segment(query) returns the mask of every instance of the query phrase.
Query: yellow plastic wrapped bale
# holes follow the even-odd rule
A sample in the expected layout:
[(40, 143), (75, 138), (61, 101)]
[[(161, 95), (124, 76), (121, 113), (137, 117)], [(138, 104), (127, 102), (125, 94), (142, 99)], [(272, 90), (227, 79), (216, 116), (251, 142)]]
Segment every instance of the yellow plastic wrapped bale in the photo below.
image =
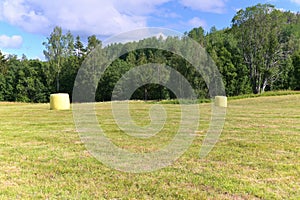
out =
[(69, 94), (65, 93), (59, 93), (55, 94), (51, 94), (50, 97), (50, 109), (53, 110), (69, 110), (70, 108), (70, 101)]
[(216, 96), (215, 99), (215, 106), (223, 107), (227, 107), (227, 97), (225, 96)]

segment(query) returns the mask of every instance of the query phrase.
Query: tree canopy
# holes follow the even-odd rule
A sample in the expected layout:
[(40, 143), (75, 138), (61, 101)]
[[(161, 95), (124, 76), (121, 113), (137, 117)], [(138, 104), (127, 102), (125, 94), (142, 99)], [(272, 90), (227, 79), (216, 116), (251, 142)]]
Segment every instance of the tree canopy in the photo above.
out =
[[(97, 48), (104, 52), (128, 52), (114, 60), (99, 80), (94, 76), (98, 86), (95, 95), (97, 101), (111, 101), (112, 92), (117, 82), (126, 72), (135, 67), (151, 63), (165, 64), (175, 69), (187, 79), (193, 87), (198, 98), (209, 98), (208, 89), (205, 79), (189, 62), (177, 55), (164, 50), (147, 48), (135, 50), (141, 44), (154, 44), (165, 45), (169, 48), (180, 49), (184, 38), (170, 37), (165, 39), (154, 37), (135, 42), (129, 42), (125, 44), (112, 44), (102, 48), (102, 42), (94, 35), (88, 37), (85, 44), (78, 35), (75, 39), (71, 32), (64, 33), (62, 27), (55, 27), (53, 31), (43, 44), (45, 48), (44, 53), (46, 61), (34, 59), (27, 59), (25, 55), (21, 58), (13, 55), (5, 56), (0, 52), (0, 101), (49, 102), (49, 94), (56, 92), (66, 92), (72, 96), (75, 78), (80, 67), (86, 58)], [(201, 27), (195, 27), (184, 35), (193, 39), (206, 49), (221, 73), (227, 96), (232, 96), (250, 93), (261, 93), (265, 91), (289, 89), (300, 90), (300, 14), (276, 9), (272, 4), (259, 4), (239, 11), (234, 16), (230, 27), (218, 30), (213, 26), (208, 33)], [(132, 96), (133, 99), (166, 99), (175, 98), (174, 94), (168, 89), (156, 84), (147, 84), (137, 89)], [(170, 75), (161, 71), (160, 78), (169, 79)], [(180, 87), (180, 80), (165, 80), (177, 82)], [(142, 79), (150, 78), (145, 75)]]

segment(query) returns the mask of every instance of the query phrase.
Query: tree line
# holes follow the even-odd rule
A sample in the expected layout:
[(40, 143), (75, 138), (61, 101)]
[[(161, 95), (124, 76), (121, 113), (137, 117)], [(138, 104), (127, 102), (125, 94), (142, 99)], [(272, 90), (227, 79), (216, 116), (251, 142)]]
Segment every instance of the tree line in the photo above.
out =
[[(102, 42), (94, 35), (88, 37), (86, 46), (81, 40), (80, 36), (74, 37), (71, 32), (63, 33), (62, 27), (55, 27), (53, 31), (43, 44), (45, 48), (44, 53), (46, 61), (34, 59), (27, 59), (24, 54), (21, 59), (14, 55), (5, 56), (0, 52), (0, 101), (47, 102), (51, 93), (60, 92), (72, 93), (77, 73), (85, 59), (93, 53), (104, 60), (104, 55), (111, 52), (120, 52), (121, 56), (113, 61), (102, 76), (100, 80), (96, 79), (95, 97), (97, 101), (111, 101), (112, 92), (118, 80), (127, 72), (135, 67), (149, 63), (158, 63), (168, 65), (182, 74), (192, 86), (198, 98), (209, 98), (206, 78), (195, 69), (192, 64), (178, 55), (161, 49), (149, 48), (138, 49), (137, 47), (158, 44), (170, 49), (180, 49), (184, 47), (185, 37), (191, 38), (200, 44), (208, 53), (220, 71), (227, 95), (232, 96), (250, 93), (260, 93), (273, 90), (300, 90), (300, 14), (287, 11), (281, 11), (269, 4), (259, 4), (239, 11), (234, 16), (230, 27), (218, 31), (214, 26), (207, 34), (202, 27), (194, 28), (185, 34), (184, 38), (172, 37), (154, 37), (135, 42), (129, 42), (125, 44), (112, 44), (102, 48)], [(135, 91), (131, 98), (148, 100), (153, 99), (170, 99), (175, 97), (172, 91), (158, 84), (148, 84), (142, 86)], [(180, 87), (180, 80), (166, 80), (176, 82)]]

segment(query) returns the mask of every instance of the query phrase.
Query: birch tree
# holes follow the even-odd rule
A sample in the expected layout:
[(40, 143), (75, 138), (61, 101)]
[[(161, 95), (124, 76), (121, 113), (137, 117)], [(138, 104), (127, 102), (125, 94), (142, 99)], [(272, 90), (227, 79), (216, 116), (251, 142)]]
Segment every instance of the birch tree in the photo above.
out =
[(239, 44), (245, 63), (249, 69), (249, 76), (252, 85), (253, 93), (261, 93), (265, 91), (266, 87), (275, 81), (280, 72), (281, 61), (285, 58), (287, 49), (285, 47), (286, 41), (282, 37), (281, 29), (282, 19), (283, 19), (280, 15), (284, 14), (280, 11), (275, 9), (273, 5), (267, 4), (258, 4), (258, 5), (241, 10), (236, 14), (232, 21), (233, 27), (236, 31), (239, 40)]
[(74, 47), (74, 39), (71, 33), (69, 31), (65, 36), (62, 32), (62, 28), (57, 26), (58, 27), (55, 27), (53, 31), (47, 39), (47, 42), (43, 42), (44, 47), (45, 46), (46, 50), (43, 51), (44, 54), (46, 58), (49, 62), (53, 69), (56, 77), (56, 91), (59, 92), (60, 90), (60, 80), (59, 82), (61, 70), (63, 63), (64, 59), (72, 54)]

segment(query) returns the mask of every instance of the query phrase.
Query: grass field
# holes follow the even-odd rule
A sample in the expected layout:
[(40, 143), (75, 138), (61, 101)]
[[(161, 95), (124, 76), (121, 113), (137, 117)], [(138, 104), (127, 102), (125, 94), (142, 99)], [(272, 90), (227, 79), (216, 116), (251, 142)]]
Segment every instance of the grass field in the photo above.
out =
[[(0, 103), (0, 199), (300, 199), (300, 94), (276, 96), (229, 100), (225, 126), (219, 141), (211, 153), (203, 159), (199, 159), (199, 152), (205, 133), (208, 128), (211, 108), (209, 103), (200, 104), (200, 124), (199, 131), (192, 145), (185, 154), (172, 165), (156, 172), (136, 174), (117, 171), (106, 166), (92, 157), (85, 148), (76, 132), (72, 116), (72, 111), (51, 111), (48, 104)], [(168, 119), (164, 129), (156, 136), (149, 140), (132, 138), (122, 133), (115, 124), (113, 120), (109, 103), (99, 103), (96, 107), (99, 120), (104, 130), (114, 143), (123, 148), (138, 152), (152, 151), (169, 142), (177, 128), (180, 117), (179, 105), (163, 104), (168, 114)], [(153, 104), (137, 102), (131, 104), (133, 117), (139, 125), (146, 125), (149, 121), (148, 110)]]

